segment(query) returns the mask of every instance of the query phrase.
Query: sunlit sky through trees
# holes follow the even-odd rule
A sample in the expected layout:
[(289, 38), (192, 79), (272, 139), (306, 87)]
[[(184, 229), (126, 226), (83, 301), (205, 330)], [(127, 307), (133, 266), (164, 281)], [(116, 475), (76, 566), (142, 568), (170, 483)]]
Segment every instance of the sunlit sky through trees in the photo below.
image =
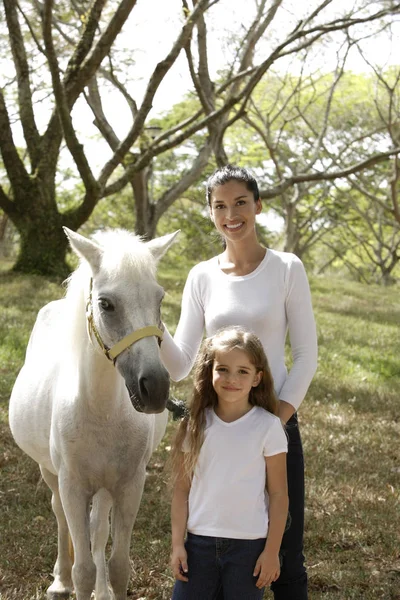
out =
[[(137, 102), (141, 101), (149, 76), (158, 62), (165, 57), (177, 36), (183, 21), (180, 0), (170, 0), (163, 2), (156, 0), (139, 0), (120, 36), (119, 41), (124, 48), (131, 48), (135, 63), (129, 76), (131, 89)], [(252, 19), (255, 11), (255, 0), (221, 0), (208, 11), (206, 18), (208, 30), (208, 55), (211, 78), (218, 79), (218, 71), (231, 62), (235, 43)], [(312, 5), (318, 6), (321, 2), (314, 0), (304, 3), (293, 0), (285, 0), (279, 10), (255, 57), (255, 61), (262, 61), (287, 33), (292, 30), (304, 15), (310, 15)], [(150, 117), (164, 113), (193, 88), (185, 56), (182, 51), (162, 83), (155, 97)], [(365, 57), (373, 66), (389, 66), (398, 60), (400, 28), (394, 26), (391, 32), (392, 38), (386, 30), (372, 40), (368, 38), (359, 42)], [(320, 69), (328, 73), (336, 68), (338, 56), (343, 56), (345, 36), (341, 31), (325, 39), (309, 51), (307, 69), (314, 71)], [(108, 99), (110, 110), (109, 117), (119, 135), (124, 136), (131, 116), (127, 107), (118, 94), (110, 92)], [(273, 71), (298, 73), (303, 65), (303, 56), (290, 55), (285, 59), (280, 59), (273, 67)], [(354, 45), (346, 59), (346, 70), (357, 72), (367, 72), (370, 68)], [(74, 111), (74, 117), (79, 127), (85, 128), (88, 121), (93, 121), (86, 104), (80, 100)], [(326, 20), (328, 10), (330, 18), (342, 15), (343, 7), (349, 7), (349, 0), (334, 0), (320, 18)], [(259, 221), (274, 230), (281, 230), (284, 221), (274, 213), (260, 215)], [(367, 35), (370, 30), (376, 32), (376, 23), (357, 30), (357, 37)], [(104, 152), (110, 151), (104, 143)], [(98, 138), (94, 143), (99, 148)]]
[[(123, 82), (136, 103), (140, 106), (149, 78), (157, 63), (165, 58), (177, 37), (184, 21), (181, 0), (138, 0), (125, 26), (117, 39), (114, 59), (117, 67), (118, 50), (125, 58), (126, 68), (122, 68)], [(218, 81), (218, 71), (227, 68), (232, 62), (239, 41), (256, 14), (256, 0), (219, 0), (206, 14), (208, 41), (208, 57), (211, 79)], [(386, 67), (398, 62), (398, 49), (400, 45), (400, 24), (393, 21), (392, 27), (376, 35), (377, 23), (351, 28), (350, 33), (354, 42), (358, 41), (366, 60), (361, 55), (355, 44), (350, 50), (346, 62), (346, 71), (366, 72), (371, 70), (371, 66)], [(262, 62), (296, 26), (301, 19), (310, 15), (313, 9), (321, 4), (321, 0), (310, 0), (306, 3), (295, 0), (284, 0), (257, 49), (254, 59), (255, 64)], [(153, 107), (146, 122), (166, 112), (193, 88), (185, 55), (183, 50), (163, 80), (154, 98)], [(110, 149), (93, 124), (93, 116), (84, 99), (80, 98), (76, 103), (72, 112), (73, 120), (79, 139), (87, 151), (95, 171), (112, 154)], [(319, 71), (332, 72), (347, 48), (345, 32), (339, 31), (324, 36), (307, 50), (305, 73)], [(132, 115), (121, 95), (109, 85), (107, 93), (103, 88), (101, 93), (106, 115), (118, 136), (122, 139), (132, 125)], [(361, 6), (366, 0), (332, 0), (316, 19), (323, 22), (343, 15), (343, 10), (350, 10), (354, 5)], [(298, 73), (304, 66), (304, 52), (278, 59), (272, 66), (271, 73)], [(39, 117), (41, 111), (45, 125), (52, 107), (45, 97), (40, 104)], [(11, 78), (14, 66), (0, 57), (0, 71)], [(61, 154), (61, 163), (76, 170), (68, 152), (64, 150)], [(24, 146), (22, 132), (17, 122), (13, 129), (16, 143)], [(70, 185), (76, 185), (76, 180), (70, 178)], [(368, 34), (373, 32), (375, 37), (368, 38)], [(271, 225), (274, 229), (278, 226), (276, 222)], [(383, 5), (377, 3), (376, 10)]]

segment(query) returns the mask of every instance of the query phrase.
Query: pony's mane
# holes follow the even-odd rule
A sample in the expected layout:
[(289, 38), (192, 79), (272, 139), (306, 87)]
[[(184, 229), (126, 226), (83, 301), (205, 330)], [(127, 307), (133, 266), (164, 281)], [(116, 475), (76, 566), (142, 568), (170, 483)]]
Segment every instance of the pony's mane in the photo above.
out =
[(142, 238), (124, 229), (113, 229), (115, 230), (98, 231), (92, 239), (105, 251), (101, 263), (101, 268), (107, 275), (110, 280), (118, 277), (122, 272), (132, 271), (139, 273), (145, 272), (154, 276), (156, 272), (156, 263), (153, 256)]
[[(100, 268), (110, 281), (117, 278), (124, 272), (145, 272), (155, 277), (156, 269), (156, 264), (154, 258), (141, 237), (123, 229), (99, 231), (91, 239), (98, 244), (103, 251)], [(81, 259), (79, 267), (68, 277), (66, 284), (67, 288), (66, 297), (70, 298), (80, 294), (80, 290), (88, 288), (88, 282), (91, 276), (91, 268), (85, 259)]]
[[(103, 251), (100, 268), (110, 282), (124, 276), (124, 273), (135, 273), (155, 276), (156, 270), (156, 261), (142, 238), (124, 229), (116, 229), (97, 232), (91, 239), (98, 244)], [(67, 336), (74, 345), (81, 336), (82, 328), (86, 327), (85, 311), (82, 310), (82, 305), (86, 305), (89, 294), (89, 288), (92, 271), (90, 265), (85, 259), (81, 258), (79, 266), (69, 277), (65, 282), (66, 288), (65, 299), (68, 305), (68, 313)]]

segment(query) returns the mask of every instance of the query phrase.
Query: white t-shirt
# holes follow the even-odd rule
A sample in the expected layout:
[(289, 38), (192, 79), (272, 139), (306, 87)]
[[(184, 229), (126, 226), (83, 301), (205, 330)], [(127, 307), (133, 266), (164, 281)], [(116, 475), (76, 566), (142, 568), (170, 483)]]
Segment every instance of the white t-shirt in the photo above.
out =
[[(188, 531), (194, 534), (237, 539), (255, 539), (267, 537), (268, 527), (268, 497), (265, 490), (266, 473), (265, 456), (270, 456), (287, 451), (287, 438), (279, 418), (259, 407), (254, 407), (240, 419), (230, 423), (223, 422), (215, 413), (213, 409), (207, 409), (204, 443), (201, 448), (189, 495), (189, 513), (187, 527)], [(185, 442), (182, 450), (188, 450)]]
[[(297, 409), (304, 398), (317, 366), (317, 336), (308, 281), (302, 262), (293, 254), (268, 249), (263, 260), (253, 272), (244, 276), (227, 275), (220, 269), (218, 257), (199, 263), (190, 271), (184, 288), (180, 320), (174, 338), (166, 330), (161, 346), (161, 357), (173, 380), (178, 381), (188, 375), (192, 367), (205, 331), (209, 337), (222, 327), (237, 325), (244, 327), (255, 333), (261, 340), (269, 362), (277, 396)], [(288, 375), (285, 363), (285, 341), (288, 330), (294, 363)]]

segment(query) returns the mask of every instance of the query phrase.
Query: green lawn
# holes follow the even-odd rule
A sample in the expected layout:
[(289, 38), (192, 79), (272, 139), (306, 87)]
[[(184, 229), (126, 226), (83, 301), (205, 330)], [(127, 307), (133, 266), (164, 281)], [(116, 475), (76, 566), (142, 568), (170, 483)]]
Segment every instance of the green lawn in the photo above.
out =
[[(370, 287), (325, 278), (311, 280), (319, 339), (319, 369), (299, 413), (306, 461), (306, 555), (310, 580), (310, 600), (400, 600), (400, 338), (399, 331), (400, 315), (399, 288)], [(33, 600), (45, 598), (56, 553), (56, 528), (50, 505), (50, 493), (40, 478), (38, 467), (15, 446), (8, 429), (7, 407), (11, 386), (22, 363), (27, 340), (38, 309), (47, 302), (62, 295), (62, 288), (39, 277), (24, 277), (2, 272), (0, 276), (0, 470), (0, 600)], [(170, 422), (166, 437), (151, 461), (145, 492), (132, 539), (132, 572), (128, 597), (133, 600), (168, 600), (173, 582), (169, 570), (169, 501), (164, 468), (175, 423)], [(160, 268), (160, 280), (167, 290), (162, 313), (172, 331), (178, 319), (182, 284), (182, 268), (174, 269), (165, 259)], [(190, 386), (187, 381), (173, 387), (174, 394), (184, 399)]]

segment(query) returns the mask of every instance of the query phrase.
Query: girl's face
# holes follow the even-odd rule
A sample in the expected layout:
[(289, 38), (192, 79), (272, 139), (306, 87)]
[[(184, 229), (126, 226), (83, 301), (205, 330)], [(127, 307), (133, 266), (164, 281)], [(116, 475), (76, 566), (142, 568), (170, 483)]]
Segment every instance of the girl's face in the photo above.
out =
[(255, 228), (256, 215), (260, 213), (262, 209), (261, 200), (254, 201), (253, 193), (249, 190), (243, 182), (232, 180), (223, 185), (218, 186), (212, 191), (211, 198), (210, 214), (216, 228), (224, 237), (228, 241), (241, 241), (250, 233), (254, 236)]
[(212, 372), (212, 385), (218, 397), (218, 403), (227, 407), (229, 405), (246, 408), (249, 403), (249, 394), (252, 388), (257, 386), (260, 382), (262, 377), (262, 371), (257, 372), (255, 367), (250, 360), (247, 353), (239, 349), (231, 349), (233, 350), (216, 352)]

